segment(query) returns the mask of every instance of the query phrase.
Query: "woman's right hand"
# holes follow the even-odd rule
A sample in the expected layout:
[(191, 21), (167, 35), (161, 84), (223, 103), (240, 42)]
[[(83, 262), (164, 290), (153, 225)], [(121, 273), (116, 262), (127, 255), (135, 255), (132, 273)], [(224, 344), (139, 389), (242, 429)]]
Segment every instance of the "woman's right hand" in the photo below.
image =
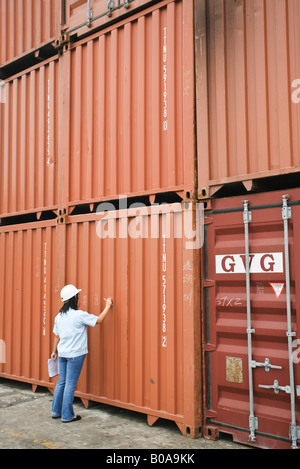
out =
[(54, 351), (51, 355), (51, 358), (55, 360), (57, 359), (58, 354), (55, 352)]
[(107, 300), (106, 298), (106, 305), (107, 307), (111, 307), (113, 305), (113, 301), (111, 297), (110, 296)]

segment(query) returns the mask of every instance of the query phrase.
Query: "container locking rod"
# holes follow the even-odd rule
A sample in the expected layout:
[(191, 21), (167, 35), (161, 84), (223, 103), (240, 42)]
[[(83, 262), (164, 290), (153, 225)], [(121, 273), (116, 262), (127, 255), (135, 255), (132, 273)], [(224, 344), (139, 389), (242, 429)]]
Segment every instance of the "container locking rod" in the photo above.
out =
[(249, 404), (250, 408), (249, 423), (249, 427), (250, 431), (249, 440), (254, 443), (256, 440), (255, 432), (258, 428), (258, 420), (254, 413), (253, 386), (253, 372), (252, 345), (252, 335), (256, 331), (252, 328), (251, 321), (251, 312), (250, 289), (250, 266), (249, 243), (249, 222), (250, 224), (252, 219), (252, 215), (249, 209), (249, 204), (246, 199), (243, 203), (244, 209), (243, 216), (245, 236), (245, 251), (246, 273), (246, 285), (247, 307), (247, 329), (246, 329), (248, 341), (248, 360), (249, 382)]

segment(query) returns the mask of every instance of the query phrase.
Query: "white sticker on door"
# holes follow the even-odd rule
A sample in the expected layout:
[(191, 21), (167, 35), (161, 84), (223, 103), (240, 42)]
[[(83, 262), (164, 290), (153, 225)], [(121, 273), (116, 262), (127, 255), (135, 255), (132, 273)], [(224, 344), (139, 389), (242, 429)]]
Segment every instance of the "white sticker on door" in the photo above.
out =
[[(260, 253), (250, 254), (250, 273), (283, 273), (283, 252), (274, 252), (272, 253)], [(238, 274), (246, 272), (246, 258), (245, 254), (230, 254), (226, 255), (215, 255), (216, 265), (216, 274)]]

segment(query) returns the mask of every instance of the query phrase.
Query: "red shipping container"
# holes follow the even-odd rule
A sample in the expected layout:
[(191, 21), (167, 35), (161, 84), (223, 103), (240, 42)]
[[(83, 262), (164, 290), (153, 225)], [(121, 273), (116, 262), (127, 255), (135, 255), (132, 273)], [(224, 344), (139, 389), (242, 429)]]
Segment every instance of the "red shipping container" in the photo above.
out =
[(240, 197), (214, 201), (212, 212), (207, 219), (206, 263), (204, 267), (204, 294), (203, 303), (204, 311), (203, 340), (205, 379), (204, 393), (205, 401), (205, 415), (204, 432), (207, 437), (215, 438), (221, 432), (233, 434), (234, 440), (264, 448), (289, 448), (296, 446), (299, 438), (300, 411), (299, 392), (300, 378), (298, 337), (300, 314), (299, 301), (300, 275), (298, 266), (300, 258), (300, 189), (291, 191), (287, 199), (279, 192), (250, 195), (244, 205)]

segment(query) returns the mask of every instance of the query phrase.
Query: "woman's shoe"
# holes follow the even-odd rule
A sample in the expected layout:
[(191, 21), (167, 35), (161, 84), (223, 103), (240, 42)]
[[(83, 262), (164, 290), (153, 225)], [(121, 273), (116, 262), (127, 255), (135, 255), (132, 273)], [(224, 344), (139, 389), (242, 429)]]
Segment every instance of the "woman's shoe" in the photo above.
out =
[(81, 418), (81, 416), (80, 415), (76, 415), (73, 417), (74, 418), (68, 421), (62, 421), (63, 423), (67, 423), (80, 420)]

